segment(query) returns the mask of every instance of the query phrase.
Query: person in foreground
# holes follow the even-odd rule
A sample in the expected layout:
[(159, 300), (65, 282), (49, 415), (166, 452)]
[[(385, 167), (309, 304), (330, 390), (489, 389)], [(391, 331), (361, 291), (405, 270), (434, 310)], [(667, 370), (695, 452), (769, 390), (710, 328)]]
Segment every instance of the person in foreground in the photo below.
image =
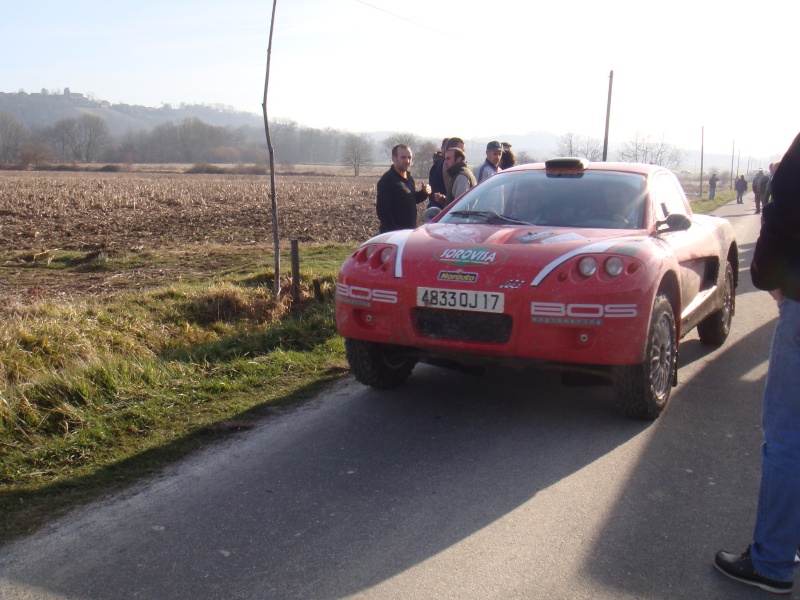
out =
[(412, 163), (413, 156), (410, 147), (404, 144), (398, 144), (392, 148), (392, 167), (382, 176), (377, 185), (377, 191), (376, 210), (380, 225), (378, 229), (380, 233), (404, 229), (412, 229), (416, 227), (417, 219), (417, 210), (416, 205), (425, 201), (431, 193), (431, 188), (429, 184), (423, 183), (419, 190), (415, 190), (415, 182), (409, 171)]
[(779, 304), (779, 315), (772, 343), (763, 403), (762, 424), (764, 439), (762, 446), (762, 471), (753, 541), (742, 554), (720, 551), (715, 555), (714, 564), (722, 573), (736, 580), (776, 594), (791, 593), (800, 537), (800, 134), (794, 140), (775, 173), (772, 185), (773, 201), (764, 207), (763, 224), (756, 245), (750, 271), (753, 283), (757, 288), (769, 291)]

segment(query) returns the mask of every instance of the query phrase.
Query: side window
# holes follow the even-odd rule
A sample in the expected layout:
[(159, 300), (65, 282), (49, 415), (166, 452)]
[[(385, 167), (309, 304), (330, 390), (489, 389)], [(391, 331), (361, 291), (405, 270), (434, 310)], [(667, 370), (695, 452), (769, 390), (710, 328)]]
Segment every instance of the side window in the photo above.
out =
[(654, 196), (654, 204), (656, 212), (656, 219), (663, 220), (670, 214), (687, 214), (684, 197), (680, 189), (672, 178), (666, 174), (656, 175), (653, 188)]

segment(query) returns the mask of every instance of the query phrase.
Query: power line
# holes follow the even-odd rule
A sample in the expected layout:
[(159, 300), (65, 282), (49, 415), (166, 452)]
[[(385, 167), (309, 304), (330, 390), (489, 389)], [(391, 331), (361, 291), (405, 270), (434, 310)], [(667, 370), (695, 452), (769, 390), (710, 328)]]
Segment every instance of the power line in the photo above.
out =
[(406, 21), (414, 25), (427, 29), (436, 33), (439, 35), (447, 37), (452, 38), (453, 36), (424, 24), (418, 22), (396, 14), (379, 7), (373, 5), (366, 2), (362, 0), (354, 0), (357, 2), (374, 9), (389, 15), (396, 18)]

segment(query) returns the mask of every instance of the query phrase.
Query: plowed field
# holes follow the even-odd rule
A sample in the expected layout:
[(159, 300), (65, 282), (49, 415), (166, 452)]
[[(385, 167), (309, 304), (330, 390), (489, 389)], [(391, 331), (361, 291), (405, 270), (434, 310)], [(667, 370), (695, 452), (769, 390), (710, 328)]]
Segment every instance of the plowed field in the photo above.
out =
[[(241, 255), (266, 254), (274, 247), (269, 177), (253, 175), (193, 175), (177, 173), (20, 172), (0, 170), (0, 306), (24, 299), (79, 293), (101, 294), (136, 287), (156, 285), (180, 278), (190, 271), (207, 272), (233, 265)], [(379, 175), (357, 177), (336, 175), (276, 175), (279, 233), (282, 248), (287, 248), (291, 239), (298, 239), (302, 246), (319, 242), (359, 243), (378, 233), (378, 223), (375, 211), (375, 186)], [(137, 267), (113, 271), (95, 258), (119, 257), (133, 253), (139, 257)], [(72, 261), (85, 261), (83, 268), (51, 269), (45, 265), (69, 252)], [(171, 253), (172, 265), (148, 265), (145, 256), (158, 252), (159, 260)]]

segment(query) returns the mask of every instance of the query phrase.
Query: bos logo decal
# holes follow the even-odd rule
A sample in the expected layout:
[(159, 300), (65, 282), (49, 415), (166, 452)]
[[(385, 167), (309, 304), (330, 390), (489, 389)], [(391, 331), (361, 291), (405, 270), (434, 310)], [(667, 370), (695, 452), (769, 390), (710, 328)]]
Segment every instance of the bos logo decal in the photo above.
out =
[(398, 304), (398, 292), (389, 290), (374, 289), (356, 286), (349, 286), (342, 283), (338, 283), (336, 289), (336, 295), (337, 299), (343, 302), (361, 306), (370, 307), (373, 302), (392, 304)]
[(478, 279), (478, 273), (472, 272), (467, 272), (459, 269), (455, 271), (440, 271), (437, 278), (440, 281), (471, 283), (475, 283)]
[(572, 304), (537, 302), (531, 302), (531, 315), (537, 317), (561, 317), (583, 319), (614, 318), (630, 318), (638, 316), (637, 305), (633, 304)]
[(502, 250), (487, 249), (482, 247), (474, 248), (447, 248), (437, 252), (434, 256), (438, 261), (463, 267), (475, 267), (490, 266), (502, 263), (507, 257), (507, 253)]

